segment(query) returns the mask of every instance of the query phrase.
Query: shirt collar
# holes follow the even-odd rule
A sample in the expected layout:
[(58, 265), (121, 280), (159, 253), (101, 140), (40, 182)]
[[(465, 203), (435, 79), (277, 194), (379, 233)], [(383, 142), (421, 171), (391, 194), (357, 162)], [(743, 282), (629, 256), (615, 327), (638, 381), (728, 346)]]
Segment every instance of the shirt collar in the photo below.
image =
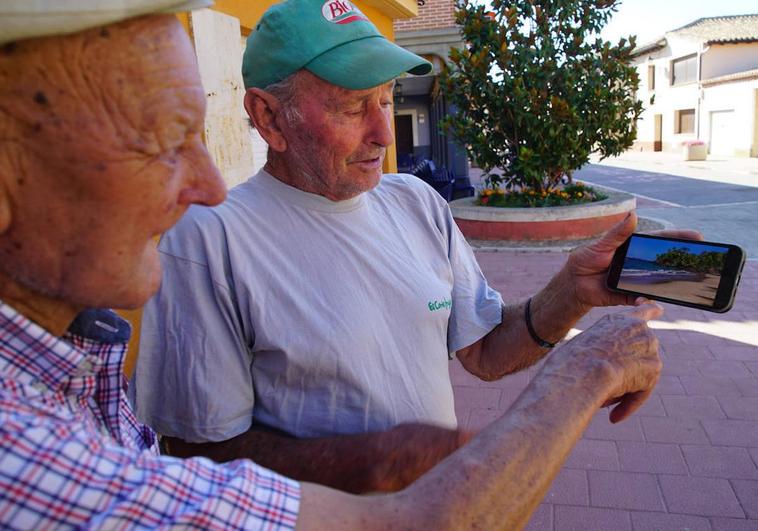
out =
[[(94, 343), (105, 338), (96, 336), (83, 337), (72, 333), (93, 330), (85, 315), (78, 316), (75, 322), (78, 326), (62, 338), (56, 337), (0, 300), (0, 373), (19, 382), (35, 386), (41, 385), (51, 389), (62, 391), (69, 387), (70, 380), (98, 371), (102, 360), (88, 352)], [(112, 312), (100, 310), (88, 311), (82, 313), (94, 316), (93, 324), (97, 326), (98, 316), (102, 319), (100, 323), (107, 324), (105, 328), (98, 326), (106, 332), (112, 332), (114, 342), (127, 342), (130, 328), (127, 322), (119, 318)], [(109, 318), (105, 320), (103, 312), (107, 312)], [(114, 334), (108, 327), (118, 329)]]

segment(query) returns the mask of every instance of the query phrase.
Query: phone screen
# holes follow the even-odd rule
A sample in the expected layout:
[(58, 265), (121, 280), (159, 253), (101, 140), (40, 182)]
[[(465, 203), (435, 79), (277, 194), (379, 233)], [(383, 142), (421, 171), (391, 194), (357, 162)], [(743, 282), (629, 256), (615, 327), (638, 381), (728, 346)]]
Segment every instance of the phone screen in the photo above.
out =
[(729, 250), (729, 246), (647, 238), (632, 236), (617, 284), (618, 289), (625, 290), (702, 305), (712, 306), (715, 301)]
[(610, 289), (649, 297), (657, 300), (719, 312), (727, 311), (731, 308), (745, 257), (744, 252), (736, 245), (713, 242), (702, 242), (649, 235), (633, 234), (616, 252), (609, 271), (607, 282)]

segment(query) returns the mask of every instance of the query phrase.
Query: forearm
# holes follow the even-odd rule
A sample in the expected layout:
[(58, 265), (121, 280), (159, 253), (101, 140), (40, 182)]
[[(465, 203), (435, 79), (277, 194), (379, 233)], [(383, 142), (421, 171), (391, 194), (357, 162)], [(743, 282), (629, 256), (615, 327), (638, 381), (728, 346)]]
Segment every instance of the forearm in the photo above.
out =
[(252, 428), (246, 432), (224, 442), (192, 444), (171, 437), (167, 446), (171, 454), (183, 457), (202, 455), (220, 463), (240, 458), (250, 459), (265, 467), (297, 480), (318, 483), (350, 492), (363, 492), (375, 490), (375, 482), (371, 472), (383, 458), (374, 444), (375, 433), (326, 438), (300, 439), (264, 429)]
[(170, 453), (182, 457), (202, 455), (219, 462), (240, 458), (248, 458), (261, 465), (297, 480), (318, 483), (349, 492), (395, 491), (405, 487), (468, 440), (469, 433), (429, 425), (417, 424), (402, 424), (388, 431), (320, 438), (300, 439), (270, 430), (254, 428), (232, 439), (217, 443), (190, 444), (171, 437), (167, 442)]
[(445, 523), (449, 529), (469, 528), (488, 529), (519, 529), (526, 524), (530, 515), (543, 498), (573, 447), (603, 402), (608, 390), (610, 378), (600, 369), (593, 378), (571, 376), (581, 371), (572, 372), (565, 367), (556, 371), (543, 369), (505, 415), (480, 434), (469, 444), (407, 490), (411, 494), (416, 488), (429, 509), (418, 508), (419, 512), (439, 511), (439, 529)]
[[(520, 304), (504, 307), (502, 322), (477, 343), (458, 352), (458, 358), (466, 369), (473, 374), (485, 380), (494, 380), (523, 369), (532, 365), (544, 357), (549, 350), (539, 346), (529, 333), (525, 319), (525, 300)], [(576, 303), (571, 284), (565, 269), (555, 276), (546, 287), (532, 297), (531, 308), (531, 318), (533, 327), (539, 338), (554, 344), (562, 339), (586, 311)]]

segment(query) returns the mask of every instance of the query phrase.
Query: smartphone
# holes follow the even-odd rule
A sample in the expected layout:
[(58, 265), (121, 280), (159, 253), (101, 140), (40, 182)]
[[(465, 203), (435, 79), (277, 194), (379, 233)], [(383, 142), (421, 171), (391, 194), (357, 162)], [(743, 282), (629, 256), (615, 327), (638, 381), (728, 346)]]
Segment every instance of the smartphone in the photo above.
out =
[(642, 296), (664, 302), (721, 313), (731, 310), (745, 259), (745, 253), (739, 246), (725, 243), (705, 242), (641, 234), (635, 233), (617, 249), (608, 272), (607, 286), (610, 290)]

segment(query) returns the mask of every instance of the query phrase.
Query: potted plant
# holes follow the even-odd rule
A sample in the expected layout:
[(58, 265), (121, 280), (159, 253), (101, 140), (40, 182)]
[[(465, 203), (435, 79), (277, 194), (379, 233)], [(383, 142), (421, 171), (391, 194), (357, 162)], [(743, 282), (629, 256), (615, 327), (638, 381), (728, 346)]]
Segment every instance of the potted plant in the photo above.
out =
[(699, 161), (706, 160), (707, 154), (707, 147), (705, 142), (698, 139), (682, 141), (684, 161)]

